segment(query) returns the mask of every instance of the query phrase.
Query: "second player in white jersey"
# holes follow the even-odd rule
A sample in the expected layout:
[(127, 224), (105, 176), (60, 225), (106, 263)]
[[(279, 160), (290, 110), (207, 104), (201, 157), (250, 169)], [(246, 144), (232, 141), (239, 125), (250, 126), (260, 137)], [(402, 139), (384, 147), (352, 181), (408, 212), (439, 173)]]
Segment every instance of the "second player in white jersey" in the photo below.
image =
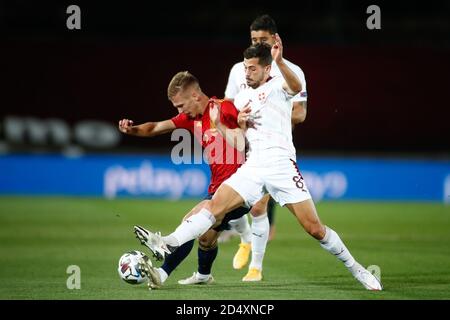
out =
[[(251, 250), (252, 254), (252, 258), (247, 279), (261, 279), (262, 261), (264, 254), (267, 241), (274, 238), (275, 232), (274, 214), (275, 212), (275, 202), (268, 194), (251, 208), (250, 212), (252, 217), (252, 245)], [(307, 112), (307, 96), (305, 75), (300, 67), (283, 58), (283, 63), (289, 67), (297, 76), (301, 82), (302, 88), (301, 92), (292, 98), (292, 113), (291, 117), (292, 127), (305, 121)], [(275, 35), (277, 32), (277, 27), (275, 22), (270, 16), (265, 14), (257, 17), (250, 26), (250, 37), (252, 45), (263, 43), (273, 46), (275, 43)], [(232, 67), (229, 75), (225, 94), (225, 98), (233, 101), (239, 92), (248, 88), (245, 72), (245, 67), (243, 61), (237, 63)], [(250, 248), (249, 244), (244, 243), (244, 235), (246, 230), (250, 229), (249, 223), (247, 217), (243, 217), (229, 223), (238, 231), (241, 236), (241, 243), (233, 261), (233, 265), (244, 265), (246, 260), (245, 248)], [(274, 61), (271, 65), (270, 75), (273, 77), (283, 77), (277, 64)], [(270, 230), (266, 238), (266, 227)], [(263, 235), (261, 237), (253, 236), (255, 234)]]

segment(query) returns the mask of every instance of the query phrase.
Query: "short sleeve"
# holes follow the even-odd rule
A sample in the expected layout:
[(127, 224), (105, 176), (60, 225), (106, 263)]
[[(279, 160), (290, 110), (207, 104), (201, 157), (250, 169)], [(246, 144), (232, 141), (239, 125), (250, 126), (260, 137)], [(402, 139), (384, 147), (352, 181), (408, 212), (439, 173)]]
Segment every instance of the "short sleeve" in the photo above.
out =
[(235, 64), (230, 71), (230, 72), (227, 84), (225, 91), (225, 97), (229, 99), (234, 99), (240, 90), (239, 75), (240, 65), (242, 62)]
[(272, 92), (276, 92), (276, 94), (283, 97), (282, 99), (288, 100), (292, 100), (295, 96), (287, 92), (283, 87), (283, 85), (285, 82), (284, 78), (281, 76), (276, 76), (278, 77), (273, 77), (272, 80), (270, 80), (272, 88)]
[(221, 104), (221, 122), (228, 127), (228, 128), (233, 129), (238, 127), (237, 121), (238, 113), (239, 113), (234, 104), (230, 101), (224, 100)]
[(187, 116), (186, 114), (182, 113), (181, 113), (176, 116), (172, 118), (171, 119), (174, 124), (176, 128), (182, 128), (186, 129), (190, 131), (193, 131), (194, 125), (194, 121)]
[(297, 68), (293, 68), (295, 73), (299, 78), (302, 85), (302, 90), (292, 98), (293, 103), (294, 102), (298, 102), (307, 101), (307, 96), (306, 81), (304, 73), (300, 67), (296, 66), (295, 67)]

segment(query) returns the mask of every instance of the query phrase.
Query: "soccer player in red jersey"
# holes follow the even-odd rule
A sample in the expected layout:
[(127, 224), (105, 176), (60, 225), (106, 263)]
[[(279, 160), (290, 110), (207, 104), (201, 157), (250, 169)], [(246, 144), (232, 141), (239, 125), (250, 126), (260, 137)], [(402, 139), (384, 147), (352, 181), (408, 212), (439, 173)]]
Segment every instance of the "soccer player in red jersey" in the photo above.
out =
[[(223, 138), (218, 132), (210, 118), (211, 107), (216, 104), (220, 110), (220, 116), (221, 122), (231, 129), (238, 127), (238, 112), (233, 103), (225, 100), (211, 99), (201, 91), (198, 79), (187, 71), (176, 73), (168, 87), (168, 97), (179, 114), (171, 119), (157, 122), (148, 122), (138, 125), (134, 125), (132, 120), (126, 119), (119, 120), (119, 130), (126, 134), (144, 137), (150, 137), (171, 132), (179, 128), (186, 129), (193, 133), (207, 153), (211, 174), (211, 178), (207, 197), (193, 208), (184, 218), (188, 217), (202, 209), (207, 199), (211, 199), (218, 187), (235, 172), (245, 160), (245, 143), (244, 136), (239, 137), (233, 136)], [(217, 241), (221, 231), (226, 228), (229, 220), (236, 219), (248, 213), (249, 209), (244, 207), (239, 207), (228, 214), (220, 226), (211, 229), (199, 238), (199, 247), (198, 251), (199, 261), (198, 271), (192, 277), (179, 281), (180, 284), (212, 283), (213, 279), (211, 272), (211, 268), (218, 252)], [(149, 285), (153, 288), (161, 286), (176, 267), (185, 259), (192, 249), (195, 240), (191, 240), (170, 254), (165, 257), (164, 264), (159, 268), (154, 268), (148, 265), (142, 266), (149, 277)]]

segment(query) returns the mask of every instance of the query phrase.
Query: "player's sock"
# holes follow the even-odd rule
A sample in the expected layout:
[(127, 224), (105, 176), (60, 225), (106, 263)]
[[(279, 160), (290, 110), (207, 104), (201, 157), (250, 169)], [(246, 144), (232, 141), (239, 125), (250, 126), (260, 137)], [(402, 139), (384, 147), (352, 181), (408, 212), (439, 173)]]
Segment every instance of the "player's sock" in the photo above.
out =
[(167, 279), (169, 276), (165, 270), (161, 267), (160, 268), (156, 268), (156, 269), (160, 276), (161, 282), (164, 283)]
[(250, 243), (252, 234), (251, 233), (251, 228), (248, 219), (247, 215), (245, 215), (241, 217), (241, 218), (229, 221), (228, 224), (238, 232), (241, 238), (241, 243)]
[(166, 275), (166, 278), (170, 275), (175, 268), (188, 256), (192, 249), (195, 240), (190, 240), (179, 247), (173, 252), (169, 255), (167, 255), (162, 266), (160, 267), (165, 271)]
[(345, 264), (345, 265), (352, 273), (352, 268), (355, 264), (355, 260), (340, 238), (338, 234), (333, 230), (325, 225), (326, 231), (324, 238), (320, 241), (320, 245), (326, 250), (334, 255)]
[(174, 247), (178, 247), (185, 243), (189, 241), (197, 238), (203, 234), (214, 224), (216, 220), (213, 214), (209, 210), (202, 208), (198, 213), (191, 216), (181, 223), (175, 231), (168, 236), (162, 237), (166, 245)]
[(202, 275), (209, 275), (211, 274), (211, 270), (213, 263), (216, 258), (218, 252), (218, 248), (217, 245), (214, 249), (208, 250), (204, 250), (199, 247), (198, 250), (198, 273)]
[(252, 257), (251, 262), (249, 268), (254, 268), (262, 270), (262, 265), (268, 239), (270, 226), (268, 218), (267, 213), (266, 213), (258, 217), (252, 217), (252, 224), (251, 228), (252, 234)]

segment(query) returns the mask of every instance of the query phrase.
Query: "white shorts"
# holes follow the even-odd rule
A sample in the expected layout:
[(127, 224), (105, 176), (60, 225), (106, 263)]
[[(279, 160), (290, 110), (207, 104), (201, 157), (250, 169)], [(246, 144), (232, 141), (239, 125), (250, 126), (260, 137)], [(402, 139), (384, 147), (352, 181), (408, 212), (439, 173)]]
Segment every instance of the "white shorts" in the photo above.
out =
[(252, 206), (264, 196), (268, 192), (273, 198), (277, 202), (282, 206), (286, 204), (296, 203), (311, 199), (311, 196), (304, 180), (297, 166), (296, 162), (292, 159), (284, 158), (268, 166), (263, 166), (249, 165), (245, 163), (229, 178), (223, 182), (238, 192), (244, 200), (246, 206)]

